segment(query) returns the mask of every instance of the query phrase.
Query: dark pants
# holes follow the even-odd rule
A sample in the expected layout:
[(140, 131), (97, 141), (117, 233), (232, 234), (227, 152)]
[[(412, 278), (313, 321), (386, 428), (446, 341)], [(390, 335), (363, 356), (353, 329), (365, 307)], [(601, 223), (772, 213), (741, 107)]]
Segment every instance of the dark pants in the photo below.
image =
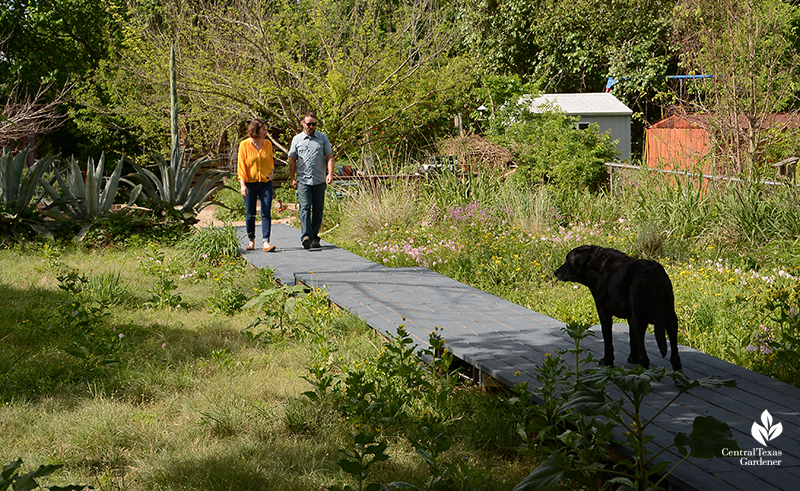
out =
[(309, 185), (298, 183), (297, 188), (299, 208), (299, 218), (301, 226), (301, 237), (309, 237), (313, 241), (319, 241), (319, 231), (322, 223), (324, 204), (324, 198), (327, 184)]
[(250, 241), (254, 241), (255, 235), (256, 201), (260, 202), (260, 210), (262, 225), (262, 237), (265, 242), (269, 242), (271, 230), (271, 210), (273, 194), (273, 184), (270, 180), (269, 182), (253, 182), (245, 184), (248, 191), (247, 196), (243, 197), (245, 206), (246, 218), (245, 224), (248, 237)]

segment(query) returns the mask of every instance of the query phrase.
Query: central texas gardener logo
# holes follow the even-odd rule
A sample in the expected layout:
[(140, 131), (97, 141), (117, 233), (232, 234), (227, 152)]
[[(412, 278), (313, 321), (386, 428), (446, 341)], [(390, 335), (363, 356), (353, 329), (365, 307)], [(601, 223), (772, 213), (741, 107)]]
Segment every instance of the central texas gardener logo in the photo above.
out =
[(761, 426), (758, 422), (754, 422), (751, 428), (751, 433), (755, 440), (764, 446), (767, 446), (767, 442), (773, 440), (781, 434), (783, 429), (781, 423), (779, 422), (773, 425), (773, 419), (767, 409), (761, 414)]

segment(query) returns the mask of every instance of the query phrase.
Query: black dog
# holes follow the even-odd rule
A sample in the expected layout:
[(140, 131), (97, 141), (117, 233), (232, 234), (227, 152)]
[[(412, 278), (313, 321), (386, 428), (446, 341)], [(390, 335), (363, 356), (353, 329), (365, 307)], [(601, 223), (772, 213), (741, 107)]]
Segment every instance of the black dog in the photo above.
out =
[(604, 356), (601, 361), (602, 365), (613, 366), (614, 354), (611, 331), (612, 327), (612, 316), (628, 320), (631, 352), (627, 362), (649, 367), (649, 359), (645, 350), (644, 337), (648, 324), (653, 324), (656, 340), (663, 358), (667, 351), (665, 333), (669, 335), (672, 368), (679, 371), (682, 367), (677, 347), (678, 320), (674, 309), (674, 296), (671, 282), (664, 268), (655, 261), (632, 258), (617, 250), (595, 246), (580, 246), (569, 252), (563, 265), (554, 272), (558, 280), (576, 282), (587, 286), (593, 295), (601, 324), (604, 343)]

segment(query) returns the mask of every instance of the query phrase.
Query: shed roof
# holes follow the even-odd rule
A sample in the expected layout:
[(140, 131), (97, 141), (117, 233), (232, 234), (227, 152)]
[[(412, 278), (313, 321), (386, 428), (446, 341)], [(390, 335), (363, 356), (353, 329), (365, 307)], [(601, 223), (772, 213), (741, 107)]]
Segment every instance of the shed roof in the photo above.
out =
[(630, 116), (634, 112), (610, 93), (569, 93), (567, 94), (544, 94), (534, 98), (527, 97), (531, 112), (543, 112), (549, 103), (555, 105), (569, 115), (596, 116), (602, 115), (607, 116)]
[[(648, 126), (648, 128), (659, 129), (680, 129), (693, 128), (708, 129), (710, 126), (711, 115), (707, 113), (683, 114), (682, 115), (676, 114), (671, 115), (659, 120)], [(800, 115), (793, 113), (772, 113), (764, 116), (761, 120), (758, 125), (763, 128), (800, 128)], [(739, 115), (738, 120), (741, 129), (745, 129), (750, 127), (750, 121), (743, 115)]]

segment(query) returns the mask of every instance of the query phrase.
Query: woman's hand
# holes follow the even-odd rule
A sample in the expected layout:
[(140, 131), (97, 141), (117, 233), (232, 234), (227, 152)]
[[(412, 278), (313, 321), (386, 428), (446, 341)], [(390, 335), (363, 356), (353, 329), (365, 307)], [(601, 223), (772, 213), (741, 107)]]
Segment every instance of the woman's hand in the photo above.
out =
[(244, 181), (240, 181), (240, 192), (243, 197), (247, 197), (248, 193), (247, 186), (246, 188), (246, 184)]

